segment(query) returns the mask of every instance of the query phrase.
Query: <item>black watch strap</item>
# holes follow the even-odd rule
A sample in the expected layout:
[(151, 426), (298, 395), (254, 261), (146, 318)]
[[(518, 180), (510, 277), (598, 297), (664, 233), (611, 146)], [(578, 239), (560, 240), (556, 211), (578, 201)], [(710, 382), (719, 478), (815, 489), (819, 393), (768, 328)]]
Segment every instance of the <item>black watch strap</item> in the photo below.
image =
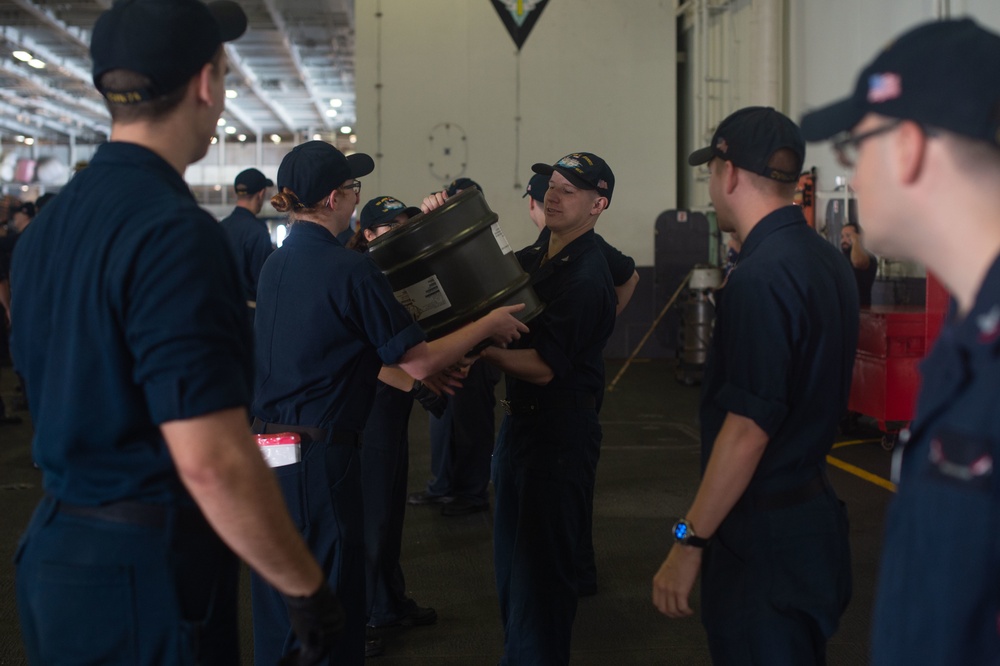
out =
[(672, 531), (675, 541), (683, 545), (699, 548), (705, 548), (709, 543), (709, 539), (698, 537), (695, 533), (693, 525), (686, 520), (682, 518), (674, 524)]

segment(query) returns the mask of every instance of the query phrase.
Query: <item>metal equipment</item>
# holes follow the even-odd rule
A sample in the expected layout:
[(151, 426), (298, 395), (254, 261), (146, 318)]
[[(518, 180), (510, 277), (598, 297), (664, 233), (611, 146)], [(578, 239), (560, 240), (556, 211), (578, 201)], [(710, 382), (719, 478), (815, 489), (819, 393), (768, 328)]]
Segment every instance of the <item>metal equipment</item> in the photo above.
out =
[(678, 362), (676, 370), (676, 380), (687, 385), (693, 385), (701, 382), (714, 324), (714, 302), (711, 294), (721, 284), (722, 274), (720, 268), (700, 265), (693, 268), (683, 302), (680, 307), (681, 321), (678, 331)]

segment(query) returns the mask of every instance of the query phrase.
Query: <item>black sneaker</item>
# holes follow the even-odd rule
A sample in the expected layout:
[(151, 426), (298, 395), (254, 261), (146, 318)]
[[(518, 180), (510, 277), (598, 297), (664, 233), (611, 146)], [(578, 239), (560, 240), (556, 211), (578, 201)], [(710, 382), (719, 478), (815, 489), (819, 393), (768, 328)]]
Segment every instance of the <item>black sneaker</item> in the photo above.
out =
[(454, 497), (445, 495), (433, 495), (425, 491), (410, 493), (407, 498), (407, 503), (411, 505), (447, 504), (455, 499)]
[(378, 637), (374, 637), (369, 635), (370, 636), (366, 636), (365, 653), (366, 658), (376, 657), (381, 655), (385, 652), (385, 647), (382, 638)]

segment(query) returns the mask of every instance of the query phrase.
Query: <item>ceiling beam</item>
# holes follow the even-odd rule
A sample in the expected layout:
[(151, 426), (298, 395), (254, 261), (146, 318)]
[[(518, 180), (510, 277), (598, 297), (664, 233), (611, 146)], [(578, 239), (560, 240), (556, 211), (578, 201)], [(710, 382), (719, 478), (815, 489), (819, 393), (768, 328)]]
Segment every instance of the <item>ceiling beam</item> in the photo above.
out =
[(246, 127), (249, 132), (257, 135), (261, 135), (261, 128), (235, 100), (226, 99), (225, 112), (231, 115), (239, 122)]
[[(30, 124), (23, 124), (16, 120), (12, 123), (18, 123), (21, 128), (17, 131), (35, 136), (39, 136), (39, 130), (45, 127), (67, 136), (75, 135), (78, 129), (69, 127), (62, 123), (37, 114), (31, 114), (32, 122), (38, 126), (33, 128)], [(0, 100), (0, 113), (5, 117), (3, 122), (10, 122), (10, 118), (16, 118), (18, 114), (24, 113), (19, 108)]]
[(37, 58), (47, 63), (47, 66), (53, 65), (64, 71), (66, 75), (92, 86), (93, 81), (91, 72), (83, 69), (68, 59), (60, 57), (44, 46), (38, 43), (29, 36), (23, 34), (15, 28), (7, 26), (0, 29), (0, 34), (10, 42), (31, 53)]
[(37, 137), (43, 135), (47, 137), (48, 133), (39, 133), (40, 128), (24, 124), (6, 115), (0, 115), (0, 126), (8, 130), (27, 136)]
[(51, 10), (44, 8), (29, 0), (11, 0), (13, 4), (30, 14), (43, 24), (55, 30), (69, 40), (89, 51), (90, 32), (80, 28), (69, 26), (58, 18)]
[(279, 122), (290, 132), (294, 133), (298, 129), (289, 114), (274, 101), (261, 86), (255, 73), (244, 61), (235, 47), (232, 43), (227, 43), (225, 47), (230, 68), (235, 74), (243, 79), (246, 84), (255, 95), (270, 111)]
[(293, 44), (289, 36), (289, 32), (283, 16), (276, 5), (275, 0), (262, 0), (275, 26), (278, 31), (295, 67), (298, 76), (302, 81), (316, 109), (321, 122), (327, 130), (332, 129), (332, 119), (326, 115), (326, 111), (330, 108), (318, 92), (310, 74), (302, 60), (297, 47)]
[(14, 64), (8, 61), (0, 60), (0, 71), (7, 73), (17, 78), (30, 83), (42, 91), (45, 95), (58, 100), (65, 105), (85, 110), (102, 119), (107, 119), (110, 125), (110, 115), (104, 106), (92, 100), (76, 96), (54, 87), (46, 80), (38, 76), (25, 71), (25, 68)]
[[(0, 89), (0, 96), (23, 110), (26, 107), (34, 106), (45, 110), (60, 117), (64, 116), (69, 118), (76, 126), (75, 128), (69, 125), (66, 126), (78, 133), (85, 129), (99, 135), (108, 135), (109, 127), (105, 124), (93, 120), (54, 103), (47, 99), (32, 95), (27, 101), (23, 93)], [(65, 121), (60, 118), (58, 122), (65, 125)], [(52, 116), (41, 116), (52, 120)]]

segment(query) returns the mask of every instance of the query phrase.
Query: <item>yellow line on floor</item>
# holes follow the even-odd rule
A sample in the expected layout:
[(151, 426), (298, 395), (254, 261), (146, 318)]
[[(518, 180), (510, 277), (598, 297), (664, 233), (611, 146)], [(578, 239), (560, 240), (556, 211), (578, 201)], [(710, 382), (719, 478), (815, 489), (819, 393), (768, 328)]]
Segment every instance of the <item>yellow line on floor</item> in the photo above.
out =
[(828, 455), (826, 459), (829, 464), (869, 482), (892, 492), (896, 492), (896, 485), (890, 481), (869, 472), (861, 468)]
[(878, 439), (861, 439), (857, 440), (847, 440), (842, 442), (838, 442), (833, 445), (833, 449), (843, 448), (849, 446), (853, 446), (863, 444), (874, 443), (878, 443), (881, 441)]

